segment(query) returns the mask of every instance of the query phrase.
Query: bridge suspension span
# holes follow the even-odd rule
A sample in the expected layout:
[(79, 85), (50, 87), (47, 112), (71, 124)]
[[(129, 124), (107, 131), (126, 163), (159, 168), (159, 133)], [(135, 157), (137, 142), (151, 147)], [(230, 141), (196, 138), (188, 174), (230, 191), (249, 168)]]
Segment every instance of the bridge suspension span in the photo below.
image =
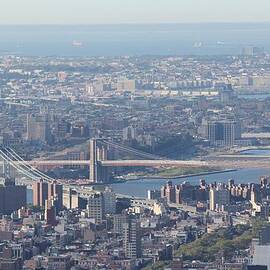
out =
[[(45, 181), (51, 182), (55, 180), (36, 168), (42, 166), (53, 166), (53, 167), (69, 165), (70, 166), (76, 165), (89, 167), (89, 183), (104, 183), (109, 182), (109, 168), (120, 167), (186, 167), (194, 168), (201, 167), (206, 167), (228, 169), (251, 168), (269, 168), (270, 157), (258, 158), (253, 156), (249, 157), (234, 155), (236, 156), (222, 156), (209, 158), (203, 161), (201, 160), (172, 160), (144, 152), (128, 147), (122, 145), (118, 143), (102, 139), (90, 139), (89, 150), (90, 160), (38, 160), (26, 161), (21, 157), (11, 148), (0, 148), (0, 159), (2, 159), (3, 166), (7, 171), (10, 166), (21, 174), (32, 181), (38, 180), (42, 178)], [(143, 158), (144, 159), (112, 160), (108, 159), (108, 151), (110, 147), (133, 155), (134, 156)]]
[(54, 181), (54, 179), (48, 176), (31, 165), (16, 153), (13, 149), (9, 148), (0, 148), (0, 158), (2, 161), (4, 174), (8, 174), (5, 176), (10, 176), (10, 167), (12, 168), (25, 177), (32, 181), (36, 181), (42, 179), (45, 181), (50, 182)]

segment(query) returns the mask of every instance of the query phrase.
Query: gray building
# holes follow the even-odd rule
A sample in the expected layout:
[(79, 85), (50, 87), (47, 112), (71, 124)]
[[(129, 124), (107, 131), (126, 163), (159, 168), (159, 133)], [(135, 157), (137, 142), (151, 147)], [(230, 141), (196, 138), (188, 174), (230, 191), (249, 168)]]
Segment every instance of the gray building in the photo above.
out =
[(101, 193), (97, 193), (89, 196), (88, 201), (87, 207), (88, 213), (89, 218), (93, 218), (94, 219), (96, 224), (101, 224), (104, 216), (104, 202), (103, 197)]
[(24, 206), (26, 206), (27, 200), (26, 202), (27, 194), (27, 187), (25, 186), (15, 185), (14, 181), (12, 181), (8, 179), (6, 179), (4, 185), (0, 186), (0, 213), (3, 214), (11, 214), (12, 212), (17, 210)]
[(241, 125), (239, 121), (233, 120), (206, 120), (208, 121), (203, 121), (203, 134), (205, 138), (209, 140), (210, 144), (216, 146), (233, 146), (237, 140), (241, 139)]
[(128, 258), (137, 258), (141, 257), (141, 241), (140, 228), (140, 224), (138, 220), (137, 220), (135, 216), (129, 216), (126, 221), (123, 225), (123, 245), (125, 256)]

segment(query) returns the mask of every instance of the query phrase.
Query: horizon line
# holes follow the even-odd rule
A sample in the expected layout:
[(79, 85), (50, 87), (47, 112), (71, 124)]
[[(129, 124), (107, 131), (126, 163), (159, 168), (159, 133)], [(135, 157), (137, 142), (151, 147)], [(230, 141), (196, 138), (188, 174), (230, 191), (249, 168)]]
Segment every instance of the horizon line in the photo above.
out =
[(148, 26), (155, 25), (185, 25), (190, 24), (188, 25), (209, 24), (269, 24), (270, 20), (268, 21), (237, 21), (239, 22), (231, 21), (216, 21), (190, 22), (130, 22), (108, 23), (19, 23), (15, 24), (11, 23), (0, 23), (0, 26), (14, 26), (18, 27), (23, 26), (119, 26), (124, 25), (128, 26), (139, 25), (150, 25)]

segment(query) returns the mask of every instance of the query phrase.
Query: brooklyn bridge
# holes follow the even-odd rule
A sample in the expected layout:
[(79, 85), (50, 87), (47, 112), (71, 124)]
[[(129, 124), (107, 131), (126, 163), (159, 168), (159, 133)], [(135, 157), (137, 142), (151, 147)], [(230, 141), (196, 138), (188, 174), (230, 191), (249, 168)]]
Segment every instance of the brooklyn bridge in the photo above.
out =
[[(190, 168), (197, 168), (199, 167), (225, 169), (258, 168), (269, 168), (270, 156), (240, 155), (223, 155), (210, 157), (206, 157), (202, 159), (186, 160), (173, 160), (140, 151), (111, 141), (102, 139), (91, 139), (89, 143), (89, 152), (90, 160), (84, 160), (57, 159), (47, 160), (35, 160), (27, 161), (20, 157), (12, 148), (0, 148), (0, 162), (2, 166), (2, 170), (7, 176), (11, 168), (30, 180), (33, 181), (43, 178), (42, 179), (49, 182), (54, 180), (39, 169), (45, 167), (82, 166), (89, 166), (89, 183), (108, 183), (110, 177), (109, 168), (126, 167), (167, 167)], [(112, 160), (108, 159), (108, 150), (113, 148), (128, 153), (136, 158), (130, 159)]]

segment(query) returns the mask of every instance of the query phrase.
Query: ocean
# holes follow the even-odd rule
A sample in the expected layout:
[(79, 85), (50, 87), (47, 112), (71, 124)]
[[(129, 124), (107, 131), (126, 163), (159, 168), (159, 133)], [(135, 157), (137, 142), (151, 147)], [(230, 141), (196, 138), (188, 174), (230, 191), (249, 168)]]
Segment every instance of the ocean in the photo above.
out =
[(249, 45), (263, 47), (268, 50), (270, 49), (270, 23), (206, 23), (202, 24), (167, 24), (145, 25), (82, 25), (74, 26), (70, 25), (62, 26), (53, 25), (49, 26), (0, 26), (0, 55), (11, 54), (30, 56), (69, 56), (80, 57), (103, 56), (128, 56), (155, 55), (219, 55), (240, 54), (243, 47)]

